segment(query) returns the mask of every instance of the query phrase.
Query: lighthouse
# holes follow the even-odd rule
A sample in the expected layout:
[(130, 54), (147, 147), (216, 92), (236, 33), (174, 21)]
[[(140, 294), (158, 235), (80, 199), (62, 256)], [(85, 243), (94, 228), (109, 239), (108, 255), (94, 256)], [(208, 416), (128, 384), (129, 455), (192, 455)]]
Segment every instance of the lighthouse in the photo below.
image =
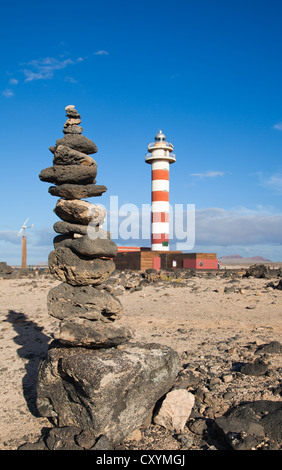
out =
[[(169, 245), (169, 235), (170, 231), (169, 216), (169, 170), (170, 164), (176, 161), (173, 144), (166, 142), (166, 137), (160, 129), (153, 143), (148, 144), (148, 152), (145, 157), (145, 162), (151, 165), (151, 247), (130, 246), (126, 247), (118, 247), (118, 252), (115, 261), (116, 268), (119, 270), (129, 269), (139, 271), (145, 271), (148, 269), (163, 270), (180, 269), (207, 270), (218, 269), (218, 262), (216, 253), (191, 253), (189, 248), (184, 252), (176, 250), (170, 250)], [(194, 228), (194, 220), (190, 221)]]
[(174, 146), (166, 141), (166, 137), (160, 129), (155, 138), (155, 142), (148, 144), (148, 153), (145, 158), (146, 163), (151, 164), (152, 168), (151, 169), (152, 187), (151, 192), (151, 251), (169, 251), (169, 165), (175, 162), (175, 155), (172, 153)]

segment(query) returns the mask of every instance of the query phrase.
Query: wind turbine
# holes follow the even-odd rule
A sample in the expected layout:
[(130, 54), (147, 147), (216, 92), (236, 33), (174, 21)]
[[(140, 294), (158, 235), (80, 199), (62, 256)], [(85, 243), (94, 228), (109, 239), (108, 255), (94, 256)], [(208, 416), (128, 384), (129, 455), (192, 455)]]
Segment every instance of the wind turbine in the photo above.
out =
[(22, 232), (23, 233), (22, 238), (22, 269), (26, 269), (27, 267), (27, 247), (25, 231), (28, 228), (33, 228), (33, 223), (30, 227), (26, 225), (29, 219), (28, 217), (24, 223), (18, 233), (18, 238)]

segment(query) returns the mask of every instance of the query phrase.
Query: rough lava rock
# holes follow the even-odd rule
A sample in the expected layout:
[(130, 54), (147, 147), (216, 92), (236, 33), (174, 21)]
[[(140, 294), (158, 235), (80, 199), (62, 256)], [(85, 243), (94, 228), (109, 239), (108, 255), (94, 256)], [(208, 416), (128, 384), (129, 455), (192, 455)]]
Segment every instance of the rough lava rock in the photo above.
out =
[[(76, 234), (85, 235), (89, 234), (92, 238), (101, 236), (101, 238), (110, 238), (110, 231), (105, 231), (99, 226), (85, 225), (77, 224), (73, 224), (66, 222), (62, 221), (58, 221), (53, 225), (54, 231), (60, 234), (68, 236), (69, 235)], [(54, 244), (56, 238), (56, 243), (60, 243), (61, 239), (54, 237)]]
[(66, 319), (74, 321), (75, 318), (80, 319), (88, 319), (94, 321), (111, 322), (120, 318), (122, 314), (122, 306), (118, 298), (106, 292), (103, 292), (91, 286), (72, 286), (66, 283), (62, 283), (50, 290), (47, 297), (47, 307), (50, 315), (61, 320), (65, 320)]
[(96, 258), (92, 259), (86, 258), (74, 253), (70, 248), (62, 247), (52, 251), (49, 255), (48, 259), (48, 263), (51, 274), (57, 279), (63, 282), (65, 282), (74, 286), (91, 285), (98, 285), (104, 282), (115, 270), (115, 263), (110, 259), (104, 259)]
[(13, 268), (10, 266), (6, 264), (8, 263), (4, 262), (0, 262), (0, 274), (11, 274), (13, 272)]
[(92, 154), (97, 153), (98, 150), (96, 145), (89, 139), (82, 135), (78, 134), (68, 134), (63, 137), (64, 138), (58, 139), (56, 141), (56, 146), (57, 148), (60, 144), (66, 147), (69, 147), (80, 152), (84, 153), (88, 155)]
[(272, 450), (276, 448), (276, 443), (282, 441), (282, 402), (271, 401), (267, 400), (261, 400), (239, 405), (221, 417), (216, 419), (215, 423), (217, 427), (222, 433), (232, 449), (237, 450), (252, 450), (252, 448), (256, 448), (260, 445), (269, 440)]
[(73, 321), (65, 320), (60, 322), (59, 332), (55, 334), (55, 339), (57, 339), (64, 344), (74, 347), (78, 346), (95, 349), (98, 348), (109, 348), (126, 342), (130, 340), (134, 337), (134, 331), (130, 328), (121, 325), (106, 323), (99, 321), (93, 321), (86, 319), (76, 319)]
[(107, 191), (106, 187), (102, 185), (90, 184), (85, 185), (71, 184), (66, 183), (59, 186), (51, 186), (48, 191), (53, 196), (55, 196), (69, 200), (80, 199), (84, 199), (90, 197), (95, 197), (100, 196)]
[(245, 276), (248, 277), (252, 276), (256, 278), (268, 278), (269, 276), (269, 268), (266, 266), (262, 264), (257, 264), (249, 267), (246, 271)]
[(69, 183), (89, 184), (93, 184), (95, 180), (97, 173), (97, 163), (93, 160), (93, 164), (88, 166), (84, 165), (59, 165), (46, 168), (42, 170), (39, 176), (40, 180), (46, 182), (52, 183), (58, 185)]
[(56, 149), (53, 160), (53, 165), (89, 165), (93, 164), (94, 161), (92, 157), (90, 157), (86, 154), (62, 145), (59, 145)]
[[(91, 258), (91, 259), (99, 257), (108, 258), (114, 258), (117, 254), (117, 245), (111, 240), (107, 236), (107, 232), (103, 231), (102, 234), (100, 232), (96, 232), (97, 236), (95, 239), (91, 239), (87, 234), (78, 238), (65, 237), (58, 240), (58, 237), (55, 237), (54, 242), (55, 249), (61, 245), (69, 248), (80, 256), (84, 256), (86, 258)], [(103, 234), (103, 237), (100, 236)]]
[(114, 444), (119, 443), (135, 429), (143, 424), (157, 401), (172, 387), (180, 367), (179, 357), (175, 351), (165, 345), (128, 343), (114, 348), (105, 349), (65, 348), (51, 348), (45, 360), (40, 365), (37, 392), (37, 405), (40, 415), (51, 418), (59, 427), (70, 426), (76, 426), (97, 436), (104, 435)]

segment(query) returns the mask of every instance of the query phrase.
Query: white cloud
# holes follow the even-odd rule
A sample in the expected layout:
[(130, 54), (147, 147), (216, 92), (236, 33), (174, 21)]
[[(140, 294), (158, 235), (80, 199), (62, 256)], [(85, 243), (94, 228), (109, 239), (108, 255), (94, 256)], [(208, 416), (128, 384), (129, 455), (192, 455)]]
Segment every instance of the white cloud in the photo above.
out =
[(12, 78), (9, 80), (9, 84), (13, 85), (17, 85), (19, 82), (19, 80)]
[(14, 96), (14, 92), (10, 89), (8, 88), (4, 90), (3, 89), (2, 95), (7, 98), (9, 98), (13, 96)]
[(265, 175), (261, 172), (257, 172), (258, 177), (261, 185), (266, 188), (271, 190), (275, 193), (279, 195), (282, 195), (282, 173), (278, 173), (267, 176)]
[[(276, 212), (270, 207), (265, 207), (259, 206), (252, 209), (245, 207), (238, 207), (228, 210), (220, 208), (212, 208), (196, 209), (195, 214), (195, 244), (198, 246), (219, 246), (226, 247), (233, 246), (250, 247), (254, 245), (275, 245), (280, 246), (282, 252), (282, 241), (281, 237), (282, 229), (282, 212)], [(150, 210), (142, 211), (133, 205), (124, 205), (124, 210), (120, 210), (118, 216), (113, 220), (114, 215), (111, 210), (111, 226), (106, 229), (112, 231), (112, 227), (117, 226), (113, 238), (123, 240), (125, 239), (121, 230), (125, 227), (132, 229), (132, 243), (138, 245), (145, 246), (150, 238)], [(183, 211), (179, 212), (176, 208), (171, 206), (170, 217), (170, 232), (172, 244), (178, 243), (182, 243), (187, 237), (191, 223), (189, 212), (189, 207), (183, 206)]]
[(93, 53), (95, 55), (109, 55), (109, 53), (105, 50), (99, 50)]
[(195, 173), (191, 174), (191, 176), (195, 176), (201, 178), (214, 178), (219, 176), (223, 176), (224, 174), (224, 172), (220, 171), (207, 171), (203, 173)]
[(0, 230), (0, 241), (5, 241), (13, 244), (17, 244), (21, 243), (21, 239), (22, 238), (18, 237), (18, 231), (12, 230)]
[(282, 130), (282, 122), (280, 122), (276, 124), (273, 126), (273, 128), (278, 130)]
[[(51, 246), (53, 237), (56, 235), (53, 231), (49, 226), (48, 228), (41, 229), (29, 230), (26, 235), (28, 239), (28, 243), (32, 246)], [(21, 244), (22, 232), (19, 236), (19, 230), (0, 230), (0, 241), (8, 242), (16, 245)]]
[(24, 65), (29, 65), (30, 67), (23, 70), (25, 77), (25, 81), (28, 82), (35, 80), (40, 80), (53, 79), (55, 70), (60, 70), (65, 68), (69, 65), (75, 64), (72, 59), (58, 59), (51, 57), (47, 57), (45, 58), (41, 58), (33, 60)]
[(243, 245), (263, 244), (276, 243), (281, 245), (282, 221), (282, 214), (277, 214), (261, 210), (254, 211), (234, 210), (226, 210), (219, 208), (208, 208), (204, 209), (196, 210), (196, 243), (201, 245), (205, 244), (226, 246), (231, 245)]
[(282, 174), (275, 174), (271, 176), (264, 182), (264, 185), (270, 188), (279, 194), (282, 194)]
[(66, 82), (73, 83), (73, 84), (77, 83), (77, 80), (70, 76), (66, 76), (64, 80)]

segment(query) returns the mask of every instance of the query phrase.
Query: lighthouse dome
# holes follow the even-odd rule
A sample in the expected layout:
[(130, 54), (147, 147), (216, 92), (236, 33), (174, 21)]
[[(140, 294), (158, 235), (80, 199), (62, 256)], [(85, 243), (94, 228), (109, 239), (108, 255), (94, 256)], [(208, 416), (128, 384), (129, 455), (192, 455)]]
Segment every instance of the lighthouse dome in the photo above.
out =
[(155, 137), (155, 141), (157, 142), (164, 141), (166, 140), (166, 136), (163, 134), (162, 130), (159, 130), (156, 136)]

